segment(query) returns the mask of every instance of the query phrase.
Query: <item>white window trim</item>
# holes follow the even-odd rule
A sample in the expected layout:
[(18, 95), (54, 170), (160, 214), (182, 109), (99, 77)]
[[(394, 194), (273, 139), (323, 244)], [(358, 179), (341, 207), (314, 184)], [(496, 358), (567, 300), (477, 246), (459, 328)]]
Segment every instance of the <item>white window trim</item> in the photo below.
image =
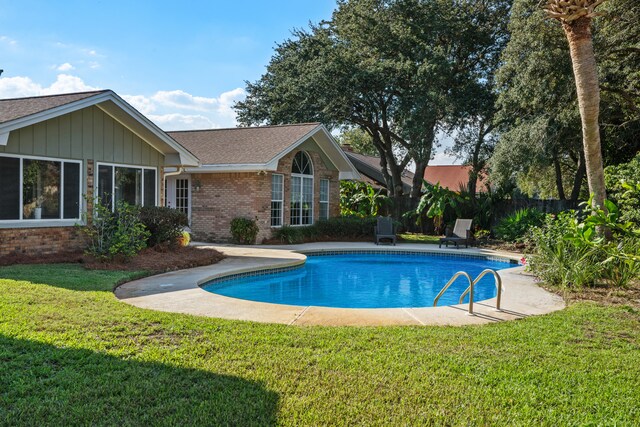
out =
[[(302, 227), (306, 226), (313, 225), (315, 221), (314, 215), (315, 211), (314, 194), (313, 190), (314, 188), (314, 176), (312, 175), (296, 174), (292, 173), (290, 177), (297, 177), (301, 178), (300, 193), (301, 201), (301, 205), (299, 210), (300, 212), (300, 222), (302, 222), (302, 201), (304, 185), (304, 179), (311, 179), (312, 196), (311, 203), (311, 222), (308, 224), (288, 224), (292, 227)], [(290, 208), (289, 222), (291, 222), (291, 206)], [(289, 204), (291, 205), (291, 200)]]
[[(94, 187), (93, 191), (94, 197), (98, 197), (98, 172), (100, 166), (110, 166), (113, 168), (117, 167), (141, 169), (143, 171), (142, 176), (142, 189), (141, 198), (142, 204), (139, 206), (144, 206), (145, 194), (144, 174), (144, 170), (155, 170), (155, 176), (154, 184), (155, 188), (155, 195), (154, 206), (159, 206), (158, 182), (159, 178), (158, 172), (158, 168), (146, 166), (128, 164), (101, 162), (96, 162), (94, 172)], [(115, 207), (115, 170), (112, 168), (112, 186), (111, 203), (112, 211)]]
[[(81, 222), (82, 220), (83, 203), (82, 199), (83, 191), (83, 160), (42, 156), (38, 156), (0, 153), (0, 157), (16, 158), (21, 159), (19, 167), (19, 219), (13, 220), (0, 220), (0, 227), (5, 228), (21, 228), (40, 227), (63, 226), (72, 226)], [(61, 163), (60, 176), (60, 217), (64, 216), (64, 162), (79, 164), (80, 168), (79, 175), (80, 186), (79, 197), (79, 217), (65, 219), (61, 218), (55, 219), (23, 219), (23, 159), (35, 160), (54, 161)]]
[[(271, 183), (271, 189), (273, 188), (273, 176), (281, 176), (281, 183), (280, 187), (281, 199), (277, 200), (273, 198), (273, 190), (271, 190), (271, 198), (271, 202), (280, 202), (281, 204), (280, 215), (279, 219), (280, 221), (280, 225), (271, 225), (271, 228), (281, 228), (284, 224), (284, 195), (285, 197), (284, 190), (284, 174), (272, 174)], [(270, 214), (270, 223), (273, 218)]]
[[(320, 207), (324, 204), (326, 204), (326, 210), (327, 214), (326, 218), (318, 218), (321, 219), (329, 219), (330, 215), (329, 206), (330, 208), (329, 202), (330, 198), (329, 193), (330, 195), (330, 180), (325, 178), (321, 179), (320, 178), (319, 199), (319, 205)], [(322, 184), (323, 182), (327, 182), (326, 200), (322, 201)], [(320, 213), (322, 211), (320, 208)]]

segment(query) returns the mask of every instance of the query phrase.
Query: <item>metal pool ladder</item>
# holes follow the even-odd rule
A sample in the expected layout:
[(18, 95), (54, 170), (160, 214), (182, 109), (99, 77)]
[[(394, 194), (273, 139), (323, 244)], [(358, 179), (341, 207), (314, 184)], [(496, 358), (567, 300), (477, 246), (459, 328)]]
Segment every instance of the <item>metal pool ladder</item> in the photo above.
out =
[(490, 269), (484, 269), (473, 281), (467, 272), (461, 271), (456, 272), (449, 281), (445, 285), (435, 298), (433, 306), (437, 306), (437, 302), (444, 293), (455, 281), (458, 277), (463, 276), (468, 280), (469, 285), (459, 298), (459, 304), (462, 304), (465, 296), (469, 293), (469, 302), (468, 315), (473, 315), (473, 309), (474, 287), (486, 274), (493, 274), (497, 290), (496, 303), (496, 311), (501, 311), (500, 305), (501, 303), (501, 296), (503, 289), (502, 280), (497, 271)]

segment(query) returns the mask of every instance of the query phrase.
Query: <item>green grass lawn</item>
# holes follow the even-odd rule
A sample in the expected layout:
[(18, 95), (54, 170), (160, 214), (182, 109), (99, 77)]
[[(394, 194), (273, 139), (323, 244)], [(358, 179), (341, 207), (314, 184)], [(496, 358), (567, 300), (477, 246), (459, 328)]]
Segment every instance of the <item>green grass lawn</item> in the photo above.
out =
[(640, 425), (640, 312), (628, 306), (607, 307), (591, 303), (575, 303), (566, 310), (549, 315), (480, 327), (397, 327), (375, 328), (295, 327), (213, 319), (144, 310), (119, 302), (110, 291), (114, 284), (136, 275), (129, 272), (86, 272), (78, 265), (0, 267), (0, 425), (308, 425)]
[(422, 234), (406, 233), (397, 234), (400, 242), (407, 243), (418, 243), (435, 244), (439, 244), (439, 240), (441, 236), (435, 236)]

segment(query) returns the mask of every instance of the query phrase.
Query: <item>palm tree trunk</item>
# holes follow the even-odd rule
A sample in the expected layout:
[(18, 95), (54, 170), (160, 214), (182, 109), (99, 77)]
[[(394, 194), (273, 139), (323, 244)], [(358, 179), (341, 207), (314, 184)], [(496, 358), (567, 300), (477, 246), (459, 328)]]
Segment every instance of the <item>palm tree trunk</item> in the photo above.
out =
[(571, 57), (576, 84), (577, 94), (582, 123), (586, 171), (589, 190), (593, 198), (592, 203), (603, 208), (606, 196), (600, 138), (599, 125), (599, 112), (600, 96), (598, 79), (591, 32), (591, 17), (582, 17), (568, 23), (564, 21), (562, 24), (569, 43)]

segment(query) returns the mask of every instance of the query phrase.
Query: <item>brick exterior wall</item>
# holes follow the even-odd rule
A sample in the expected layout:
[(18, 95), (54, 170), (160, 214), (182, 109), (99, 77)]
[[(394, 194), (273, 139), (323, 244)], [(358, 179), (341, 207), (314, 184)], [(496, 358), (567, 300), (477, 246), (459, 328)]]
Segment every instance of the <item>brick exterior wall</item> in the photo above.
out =
[(48, 227), (28, 228), (0, 229), (0, 256), (20, 255), (33, 256), (48, 255), (60, 253), (79, 251), (84, 248), (84, 239), (80, 230), (72, 226), (67, 227)]
[[(191, 179), (192, 190), (191, 205), (191, 225), (194, 240), (212, 242), (231, 242), (230, 224), (232, 219), (239, 216), (256, 219), (259, 229), (257, 244), (272, 236), (271, 219), (271, 173), (245, 172), (247, 173), (226, 173), (192, 174)], [(339, 216), (339, 173), (326, 167), (318, 153), (308, 151), (313, 164), (314, 174), (314, 222), (319, 216), (320, 179), (330, 179), (329, 207), (330, 216)], [(297, 150), (280, 159), (276, 173), (284, 174), (284, 224), (288, 226), (290, 217), (290, 201), (291, 165)]]

